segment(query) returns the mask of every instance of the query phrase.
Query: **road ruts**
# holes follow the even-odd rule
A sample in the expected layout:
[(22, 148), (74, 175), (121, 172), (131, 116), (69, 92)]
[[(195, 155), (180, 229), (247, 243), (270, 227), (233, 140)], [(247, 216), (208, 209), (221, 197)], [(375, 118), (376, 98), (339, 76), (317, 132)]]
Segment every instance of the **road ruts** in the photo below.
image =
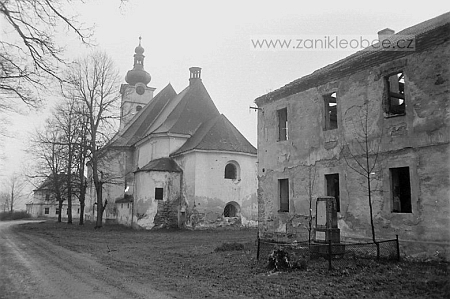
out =
[(66, 298), (70, 299), (85, 298), (99, 299), (114, 298), (126, 299), (143, 298), (166, 299), (171, 297), (155, 290), (150, 286), (133, 282), (127, 275), (105, 266), (96, 261), (92, 256), (68, 250), (40, 238), (21, 233), (15, 233), (10, 229), (12, 225), (22, 223), (16, 221), (12, 222), (0, 222), (0, 299), (33, 298)]

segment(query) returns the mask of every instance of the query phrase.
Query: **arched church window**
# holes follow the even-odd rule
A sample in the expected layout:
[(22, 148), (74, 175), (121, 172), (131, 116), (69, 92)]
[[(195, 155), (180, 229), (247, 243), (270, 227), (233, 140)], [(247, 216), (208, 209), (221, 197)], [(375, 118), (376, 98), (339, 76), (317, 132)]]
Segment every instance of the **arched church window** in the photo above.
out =
[(228, 163), (225, 168), (225, 179), (230, 179), (234, 180), (237, 179), (237, 166), (232, 163)]

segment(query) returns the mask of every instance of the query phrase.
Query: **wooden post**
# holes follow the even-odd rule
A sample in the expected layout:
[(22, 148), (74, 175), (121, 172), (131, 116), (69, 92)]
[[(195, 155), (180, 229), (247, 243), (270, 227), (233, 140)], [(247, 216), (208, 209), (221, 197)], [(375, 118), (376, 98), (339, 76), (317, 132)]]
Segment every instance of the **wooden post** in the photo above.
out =
[(398, 235), (396, 235), (396, 242), (397, 256), (397, 260), (400, 261), (400, 253), (399, 242)]
[(260, 242), (259, 231), (257, 234), (257, 259), (259, 262), (260, 250)]
[(332, 243), (331, 238), (328, 243), (329, 243), (328, 250), (328, 262), (329, 266), (328, 270), (332, 270)]

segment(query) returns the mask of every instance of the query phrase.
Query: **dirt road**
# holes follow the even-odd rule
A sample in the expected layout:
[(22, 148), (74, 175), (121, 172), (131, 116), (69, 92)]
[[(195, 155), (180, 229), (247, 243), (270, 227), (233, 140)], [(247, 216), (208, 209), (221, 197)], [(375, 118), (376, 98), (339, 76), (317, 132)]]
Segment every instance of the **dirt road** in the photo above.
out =
[(53, 244), (41, 238), (27, 235), (22, 233), (13, 233), (10, 229), (12, 225), (23, 223), (28, 221), (12, 221), (10, 222), (0, 222), (0, 298), (91, 298), (95, 299), (112, 298), (149, 298), (173, 298), (155, 290), (149, 285), (131, 281), (125, 274), (100, 264), (90, 255), (69, 250)]

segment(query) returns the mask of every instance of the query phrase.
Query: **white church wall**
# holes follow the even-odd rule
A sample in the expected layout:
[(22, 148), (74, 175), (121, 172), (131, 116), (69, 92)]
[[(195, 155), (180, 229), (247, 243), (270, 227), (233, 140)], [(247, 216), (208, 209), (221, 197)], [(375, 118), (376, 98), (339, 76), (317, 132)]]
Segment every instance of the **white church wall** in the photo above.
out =
[[(178, 160), (184, 170), (184, 188), (186, 188), (186, 199), (191, 210), (195, 207), (196, 212), (200, 213), (200, 220), (204, 225), (223, 224), (223, 215), (225, 207), (228, 203), (234, 203), (239, 206), (241, 219), (243, 225), (256, 225), (257, 215), (257, 199), (256, 192), (257, 188), (256, 171), (256, 157), (251, 155), (221, 152), (203, 152), (197, 151), (176, 159)], [(230, 162), (237, 164), (239, 171), (237, 178), (234, 180), (225, 178), (225, 167)]]

